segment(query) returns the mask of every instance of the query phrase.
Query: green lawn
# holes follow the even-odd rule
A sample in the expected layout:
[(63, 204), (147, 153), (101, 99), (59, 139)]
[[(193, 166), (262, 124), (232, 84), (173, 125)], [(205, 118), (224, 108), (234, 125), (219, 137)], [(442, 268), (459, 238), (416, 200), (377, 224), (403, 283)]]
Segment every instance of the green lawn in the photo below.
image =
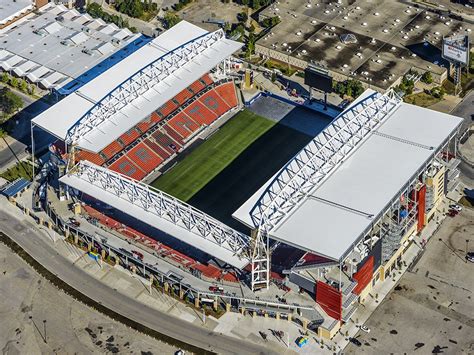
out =
[(188, 200), (205, 185), (217, 175), (259, 137), (275, 125), (275, 122), (262, 117), (247, 110), (244, 110), (235, 116), (210, 138), (196, 149), (169, 171), (151, 184), (153, 186), (174, 196), (184, 201)]
[(423, 107), (427, 107), (432, 105), (442, 100), (438, 98), (436, 98), (424, 92), (422, 92), (417, 94), (408, 95), (403, 98), (404, 102), (415, 105)]

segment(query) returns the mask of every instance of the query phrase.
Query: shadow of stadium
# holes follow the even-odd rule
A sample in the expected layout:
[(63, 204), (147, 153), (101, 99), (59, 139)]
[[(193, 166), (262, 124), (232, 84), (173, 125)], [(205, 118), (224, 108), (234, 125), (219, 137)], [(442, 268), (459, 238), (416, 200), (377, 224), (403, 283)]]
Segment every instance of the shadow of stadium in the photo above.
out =
[[(266, 182), (312, 139), (313, 135), (303, 133), (299, 130), (291, 128), (296, 115), (292, 111), (279, 122), (255, 141), (222, 171), (192, 197), (188, 202), (192, 205), (237, 230), (244, 233), (249, 234), (249, 228), (233, 218), (232, 214)], [(318, 118), (319, 132), (332, 121), (328, 118)], [(311, 133), (316, 134), (313, 129)], [(298, 114), (303, 113), (298, 110)]]

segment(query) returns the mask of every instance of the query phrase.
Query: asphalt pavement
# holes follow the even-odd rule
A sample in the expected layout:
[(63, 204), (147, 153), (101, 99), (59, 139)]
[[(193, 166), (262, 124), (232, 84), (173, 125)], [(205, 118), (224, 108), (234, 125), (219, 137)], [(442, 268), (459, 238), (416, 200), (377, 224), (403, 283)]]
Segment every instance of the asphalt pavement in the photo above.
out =
[[(24, 104), (24, 108), (10, 119), (15, 125), (9, 134), (15, 141), (9, 143), (4, 149), (0, 150), (0, 170), (2, 171), (15, 163), (17, 159), (24, 159), (28, 154), (27, 149), (31, 144), (30, 123), (32, 119), (40, 113), (49, 108), (51, 104), (44, 99), (36, 99), (16, 90), (11, 90), (22, 99)], [(45, 147), (54, 140), (53, 136), (46, 132), (36, 129), (35, 132), (35, 146), (37, 151)], [(0, 88), (5, 85), (0, 84)]]
[[(474, 122), (474, 90), (471, 90), (464, 98), (451, 112), (451, 114), (460, 117), (464, 118), (461, 129), (461, 135), (472, 126)], [(461, 164), (460, 162), (459, 168), (462, 174), (461, 179), (469, 186), (474, 186), (474, 169), (468, 162), (461, 159)]]
[(248, 354), (269, 353), (269, 350), (254, 344), (234, 338), (218, 334), (190, 323), (153, 309), (110, 288), (73, 265), (64, 257), (58, 254), (53, 245), (40, 233), (32, 222), (21, 220), (4, 210), (10, 206), (3, 207), (0, 213), (0, 230), (11, 238), (39, 263), (62, 280), (83, 294), (104, 306), (130, 319), (163, 334), (200, 348), (219, 353), (234, 354)]

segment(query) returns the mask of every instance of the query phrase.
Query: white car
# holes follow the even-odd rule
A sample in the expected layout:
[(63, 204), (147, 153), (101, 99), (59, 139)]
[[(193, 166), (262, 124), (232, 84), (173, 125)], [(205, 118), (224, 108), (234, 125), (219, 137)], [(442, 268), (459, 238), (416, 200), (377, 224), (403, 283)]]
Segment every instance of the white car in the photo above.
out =
[(462, 206), (461, 206), (457, 204), (452, 204), (448, 206), (450, 207), (448, 208), (450, 208), (457, 211), (457, 212), (461, 212), (462, 210)]
[(370, 328), (366, 327), (368, 326), (362, 325), (360, 327), (361, 330), (367, 333), (370, 333)]

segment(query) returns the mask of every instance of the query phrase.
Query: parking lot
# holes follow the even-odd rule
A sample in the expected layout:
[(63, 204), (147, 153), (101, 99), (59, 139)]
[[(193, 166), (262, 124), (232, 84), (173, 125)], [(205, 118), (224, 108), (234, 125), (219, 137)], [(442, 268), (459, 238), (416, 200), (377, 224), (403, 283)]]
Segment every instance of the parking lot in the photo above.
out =
[(465, 208), (462, 212), (453, 218), (447, 217), (436, 234), (430, 240), (422, 256), (412, 269), (401, 278), (398, 284), (379, 306), (364, 325), (370, 327), (370, 333), (360, 332), (355, 336), (362, 344), (359, 348), (352, 344), (345, 349), (345, 353), (367, 353), (371, 354), (392, 353), (411, 353), (416, 350), (420, 353), (442, 353), (457, 354), (474, 352), (474, 263), (465, 261), (466, 249), (474, 250), (474, 210)]
[[(307, 62), (313, 61), (344, 77), (353, 77), (381, 88), (387, 88), (412, 67), (421, 72), (428, 70), (440, 76), (446, 70), (438, 65), (447, 65), (441, 58), (441, 42), (443, 37), (456, 33), (464, 33), (471, 25), (419, 8), (407, 1), (344, 1), (340, 4), (335, 2), (294, 0), (276, 3), (265, 9), (262, 16), (280, 16), (282, 21), (256, 43), (261, 46)], [(357, 43), (343, 43), (340, 38), (346, 34), (352, 34), (356, 37)]]

